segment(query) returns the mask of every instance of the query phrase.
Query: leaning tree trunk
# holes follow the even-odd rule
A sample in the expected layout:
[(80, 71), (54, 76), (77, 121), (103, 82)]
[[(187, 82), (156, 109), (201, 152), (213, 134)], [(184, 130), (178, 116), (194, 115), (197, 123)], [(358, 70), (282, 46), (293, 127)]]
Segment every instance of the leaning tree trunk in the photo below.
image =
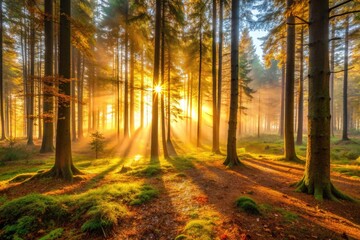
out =
[[(294, 83), (295, 61), (295, 18), (291, 13), (287, 18), (287, 41), (286, 64), (286, 71), (285, 94), (285, 133), (285, 137), (284, 141), (285, 145), (285, 160), (290, 161), (294, 161), (298, 159), (295, 152), (294, 135)], [(294, 0), (287, 0), (287, 8), (289, 9), (294, 5)]]
[(45, 68), (43, 88), (44, 99), (43, 102), (43, 136), (42, 143), (40, 151), (41, 153), (52, 152), (54, 151), (53, 142), (54, 133), (53, 128), (54, 115), (53, 102), (53, 80), (54, 82), (53, 75), (53, 0), (45, 0), (45, 16), (44, 20), (45, 38)]
[(216, 73), (217, 69), (216, 68), (216, 35), (217, 25), (216, 21), (217, 21), (216, 13), (217, 15), (216, 0), (212, 0), (212, 8), (213, 6), (212, 13), (212, 89), (213, 119), (213, 147), (212, 151), (216, 153), (220, 153), (219, 146), (219, 133), (217, 125), (217, 114), (218, 116), (217, 107), (217, 90)]
[(0, 0), (0, 46), (0, 106), (1, 126), (1, 136), (0, 140), (5, 140), (6, 136), (5, 135), (5, 126), (4, 107), (4, 92), (3, 73), (3, 10), (2, 6), (3, 2), (4, 1)]
[[(159, 80), (160, 55), (160, 49), (161, 27), (161, 6), (162, 0), (156, 0), (155, 26), (155, 37), (154, 60), (154, 66), (153, 85), (153, 89), (158, 86)], [(152, 93), (152, 118), (151, 141), (151, 161), (157, 161), (159, 157), (158, 134), (158, 94), (153, 90)]]
[(304, 28), (303, 25), (301, 29), (300, 40), (300, 74), (299, 85), (299, 89), (298, 94), (299, 92), (298, 101), (298, 122), (297, 139), (296, 143), (299, 145), (302, 145), (303, 141), (303, 102), (304, 94), (303, 89), (304, 91), (303, 82), (303, 68), (304, 70), (303, 59), (304, 54), (303, 50), (304, 34)]
[(348, 65), (349, 45), (349, 16), (346, 17), (345, 26), (345, 40), (344, 61), (344, 73), (343, 94), (343, 125), (342, 140), (344, 141), (349, 140), (348, 135)]
[(68, 181), (72, 181), (73, 175), (79, 173), (79, 172), (74, 166), (72, 162), (71, 144), (70, 121), (70, 89), (71, 67), (71, 31), (70, 27), (71, 9), (71, 0), (60, 0), (60, 17), (59, 50), (59, 75), (61, 79), (59, 81), (59, 92), (62, 99), (59, 100), (56, 139), (56, 143), (55, 164), (51, 171), (55, 176), (62, 178)]
[(305, 193), (313, 194), (316, 199), (321, 200), (324, 198), (335, 200), (339, 198), (350, 199), (337, 190), (332, 184), (330, 180), (330, 107), (329, 84), (329, 0), (318, 0), (316, 1), (310, 1), (310, 19), (311, 23), (309, 26), (309, 91), (308, 114), (308, 134), (307, 157), (304, 176), (302, 180), (297, 184), (297, 190)]
[(231, 85), (230, 106), (229, 123), (227, 145), (227, 156), (225, 160), (224, 165), (231, 167), (237, 165), (241, 164), (237, 155), (236, 142), (237, 113), (238, 109), (238, 88), (239, 78), (238, 74), (239, 70), (239, 0), (232, 0), (231, 35)]

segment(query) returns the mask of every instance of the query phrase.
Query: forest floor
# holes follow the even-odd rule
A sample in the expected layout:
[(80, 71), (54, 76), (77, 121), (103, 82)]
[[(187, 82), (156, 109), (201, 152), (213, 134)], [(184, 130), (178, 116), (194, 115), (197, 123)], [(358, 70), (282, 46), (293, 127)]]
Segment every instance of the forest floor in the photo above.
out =
[[(335, 202), (326, 200), (317, 202), (312, 196), (296, 192), (290, 185), (301, 179), (304, 169), (303, 164), (282, 161), (280, 155), (273, 155), (282, 148), (275, 142), (264, 140), (247, 140), (243, 143), (244, 149), (239, 149), (242, 166), (231, 169), (226, 168), (222, 163), (225, 156), (212, 154), (208, 148), (194, 148), (178, 140), (173, 143), (178, 155), (169, 160), (161, 159), (157, 162), (149, 162), (147, 155), (149, 144), (142, 139), (148, 139), (140, 133), (133, 142), (110, 146), (106, 157), (96, 160), (88, 150), (88, 143), (74, 143), (74, 163), (85, 173), (71, 184), (58, 180), (49, 179), (27, 180), (28, 177), (40, 170), (50, 168), (54, 160), (53, 154), (33, 154), (25, 160), (9, 161), (0, 166), (0, 209), (12, 200), (33, 193), (55, 196), (79, 196), (94, 189), (99, 189), (103, 186), (118, 184), (146, 184), (156, 189), (158, 193), (156, 197), (139, 205), (126, 205), (126, 214), (109, 230), (92, 233), (82, 233), (78, 222), (59, 222), (48, 229), (25, 233), (22, 239), (36, 239), (52, 228), (61, 227), (65, 231), (58, 236), (46, 239), (120, 239), (276, 239), (360, 239), (360, 204), (345, 201)], [(334, 160), (332, 166), (332, 181), (337, 188), (355, 198), (360, 200), (360, 160)], [(252, 214), (236, 207), (235, 202), (238, 197), (248, 196), (255, 201), (260, 214)], [(359, 143), (355, 142), (345, 153), (360, 151)], [(345, 149), (350, 146), (335, 143), (334, 148)], [(19, 175), (24, 177), (18, 177), (16, 182), (10, 180)], [(337, 150), (338, 155), (343, 153)]]

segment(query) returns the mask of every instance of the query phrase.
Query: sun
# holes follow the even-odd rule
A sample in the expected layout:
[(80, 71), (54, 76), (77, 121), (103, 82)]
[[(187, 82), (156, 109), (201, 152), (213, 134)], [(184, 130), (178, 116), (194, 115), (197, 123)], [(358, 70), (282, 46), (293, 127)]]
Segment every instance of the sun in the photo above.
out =
[(162, 88), (161, 85), (156, 85), (154, 89), (155, 92), (159, 94), (162, 92)]

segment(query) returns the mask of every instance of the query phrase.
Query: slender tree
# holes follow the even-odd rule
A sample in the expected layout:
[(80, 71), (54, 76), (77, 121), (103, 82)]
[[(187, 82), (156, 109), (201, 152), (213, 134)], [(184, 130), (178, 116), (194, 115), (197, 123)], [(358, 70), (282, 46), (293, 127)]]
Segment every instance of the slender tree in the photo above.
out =
[(5, 131), (5, 127), (4, 108), (4, 92), (3, 73), (3, 0), (0, 0), (0, 106), (1, 126), (1, 136), (0, 140), (4, 140), (6, 138)]
[(298, 124), (297, 135), (297, 139), (296, 143), (299, 145), (302, 145), (303, 139), (303, 106), (304, 90), (303, 81), (304, 81), (303, 77), (304, 65), (304, 59), (303, 61), (304, 55), (304, 26), (302, 26), (300, 36), (300, 74), (299, 78), (298, 103)]
[[(160, 57), (160, 50), (161, 28), (161, 6), (162, 0), (156, 0), (155, 24), (155, 39), (154, 58), (154, 62), (153, 85), (153, 89), (158, 86), (159, 82)], [(152, 119), (151, 142), (151, 161), (157, 161), (159, 157), (158, 134), (158, 93), (153, 90), (152, 95)]]
[(43, 88), (44, 99), (43, 106), (43, 126), (43, 136), (42, 143), (40, 151), (41, 153), (52, 152), (53, 150), (53, 139), (54, 135), (53, 128), (54, 115), (53, 108), (53, 0), (45, 0), (45, 16), (44, 21), (45, 29), (45, 74)]
[(230, 104), (229, 125), (228, 129), (227, 150), (227, 156), (223, 164), (230, 167), (241, 164), (237, 155), (236, 142), (237, 115), (238, 107), (238, 88), (239, 78), (238, 74), (239, 70), (239, 0), (232, 0), (231, 13), (232, 13), (231, 20), (231, 87)]
[[(294, 135), (294, 84), (295, 62), (295, 18), (291, 12), (287, 18), (287, 35), (286, 68), (285, 95), (285, 118), (284, 122), (285, 126), (284, 130), (285, 136), (284, 140), (285, 148), (285, 159), (289, 161), (294, 161), (298, 159), (295, 152)], [(294, 5), (294, 0), (287, 0), (287, 7), (289, 11)]]
[(349, 52), (349, 16), (346, 16), (345, 25), (345, 38), (344, 59), (344, 72), (343, 93), (343, 123), (342, 140), (344, 141), (349, 140), (348, 135), (348, 72)]
[(217, 21), (217, 13), (216, 0), (213, 0), (212, 3), (212, 94), (213, 120), (213, 147), (212, 151), (216, 153), (220, 153), (219, 144), (219, 133), (217, 125), (218, 124), (217, 119), (218, 112), (217, 111), (217, 82), (216, 75), (217, 71), (216, 64), (217, 64), (216, 59), (216, 55), (217, 51), (216, 47), (216, 43)]

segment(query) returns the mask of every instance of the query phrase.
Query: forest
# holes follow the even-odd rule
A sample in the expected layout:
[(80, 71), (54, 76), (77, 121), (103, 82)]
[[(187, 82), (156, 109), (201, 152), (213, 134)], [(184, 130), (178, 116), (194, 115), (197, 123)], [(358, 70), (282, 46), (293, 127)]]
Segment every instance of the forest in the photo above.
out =
[(274, 239), (360, 239), (360, 0), (58, 0), (0, 0), (0, 239), (132, 239), (136, 240), (165, 239), (231, 240)]

